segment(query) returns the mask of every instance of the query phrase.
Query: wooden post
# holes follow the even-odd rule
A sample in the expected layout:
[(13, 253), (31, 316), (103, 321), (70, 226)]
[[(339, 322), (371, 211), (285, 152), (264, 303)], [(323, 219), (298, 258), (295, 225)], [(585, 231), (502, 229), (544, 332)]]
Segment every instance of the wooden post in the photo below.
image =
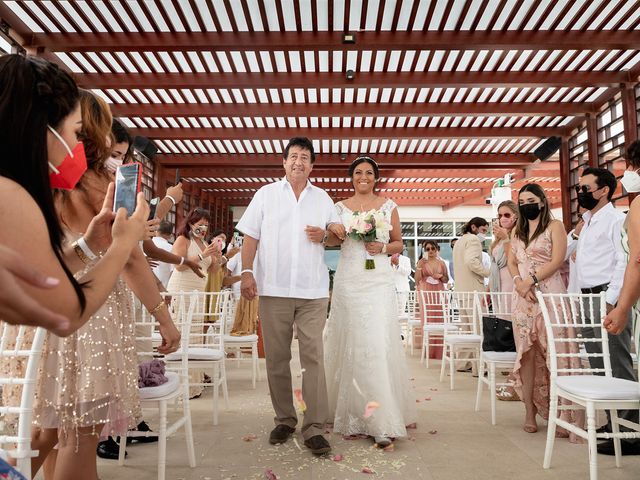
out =
[[(638, 117), (636, 107), (636, 102), (634, 85), (621, 84), (622, 104), (625, 145), (625, 162), (628, 168), (628, 161), (626, 157), (626, 151), (632, 142), (638, 140)], [(637, 195), (636, 193), (629, 193), (629, 206)]]
[(588, 165), (591, 167), (599, 167), (598, 149), (597, 128), (597, 122), (595, 114), (586, 114), (587, 133), (588, 137), (587, 142), (587, 147), (589, 159)]
[(566, 230), (569, 231), (572, 227), (571, 202), (571, 188), (570, 181), (569, 146), (567, 137), (563, 137), (559, 153), (560, 171), (561, 194), (561, 198), (563, 217), (563, 222)]

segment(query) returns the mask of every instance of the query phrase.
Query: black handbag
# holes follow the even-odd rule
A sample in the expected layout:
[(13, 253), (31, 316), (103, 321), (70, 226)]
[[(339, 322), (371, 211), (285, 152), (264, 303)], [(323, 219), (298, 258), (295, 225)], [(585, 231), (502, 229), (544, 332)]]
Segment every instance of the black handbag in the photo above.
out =
[(494, 316), (483, 316), (482, 320), (483, 326), (483, 342), (482, 347), (483, 351), (510, 352), (515, 352), (516, 350), (513, 332), (512, 323), (506, 320), (500, 319)]

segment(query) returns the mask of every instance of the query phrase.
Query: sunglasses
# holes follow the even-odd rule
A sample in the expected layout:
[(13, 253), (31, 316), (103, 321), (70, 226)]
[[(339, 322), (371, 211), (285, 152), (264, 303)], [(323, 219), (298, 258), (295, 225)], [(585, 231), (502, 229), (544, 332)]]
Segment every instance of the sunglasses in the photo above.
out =
[[(575, 188), (576, 193), (587, 193), (591, 192), (590, 187), (586, 185), (577, 185), (573, 187)], [(596, 191), (601, 189), (605, 187), (599, 187), (592, 191)]]
[(429, 251), (436, 251), (436, 249), (431, 247), (428, 247), (424, 250)]
[(512, 218), (512, 213), (505, 213), (503, 214), (498, 214), (498, 218), (504, 218), (508, 219)]

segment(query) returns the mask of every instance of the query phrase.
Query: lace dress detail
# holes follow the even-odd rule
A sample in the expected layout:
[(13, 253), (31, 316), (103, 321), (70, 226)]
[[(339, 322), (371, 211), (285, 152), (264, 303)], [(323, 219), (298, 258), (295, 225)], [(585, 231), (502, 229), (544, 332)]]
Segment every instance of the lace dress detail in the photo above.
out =
[[(365, 270), (366, 254), (363, 243), (347, 238), (342, 245), (340, 259), (334, 279), (330, 315), (324, 332), (325, 366), (330, 414), (334, 424), (334, 431), (346, 435), (364, 434), (374, 436), (405, 437), (407, 433), (405, 426), (416, 422), (415, 399), (411, 394), (397, 316), (397, 304), (392, 272), (388, 256), (384, 254), (374, 256), (375, 270)], [(340, 218), (346, 224), (353, 212), (340, 202), (336, 206)], [(364, 418), (365, 406), (372, 401), (376, 401), (381, 405), (370, 417)], [(388, 199), (381, 208), (389, 222), (395, 203)], [(377, 239), (388, 244), (389, 233)]]

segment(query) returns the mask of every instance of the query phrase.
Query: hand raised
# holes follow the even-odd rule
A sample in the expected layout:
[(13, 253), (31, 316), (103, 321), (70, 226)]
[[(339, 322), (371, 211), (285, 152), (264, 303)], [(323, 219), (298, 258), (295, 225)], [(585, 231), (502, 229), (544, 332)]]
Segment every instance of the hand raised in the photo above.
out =
[(107, 192), (100, 211), (91, 221), (83, 237), (92, 251), (97, 254), (107, 250), (112, 241), (111, 228), (116, 215), (112, 210), (114, 191), (114, 184), (112, 181), (107, 188)]
[(167, 188), (166, 195), (170, 196), (174, 199), (176, 204), (180, 203), (181, 202), (183, 197), (183, 193), (182, 182), (179, 182), (177, 185)]
[(135, 211), (131, 216), (127, 218), (127, 210), (124, 208), (120, 208), (117, 213), (111, 231), (114, 242), (120, 242), (127, 247), (131, 249), (139, 242), (143, 240), (146, 228), (146, 222), (149, 212), (149, 207), (141, 191), (137, 197), (137, 203)]

